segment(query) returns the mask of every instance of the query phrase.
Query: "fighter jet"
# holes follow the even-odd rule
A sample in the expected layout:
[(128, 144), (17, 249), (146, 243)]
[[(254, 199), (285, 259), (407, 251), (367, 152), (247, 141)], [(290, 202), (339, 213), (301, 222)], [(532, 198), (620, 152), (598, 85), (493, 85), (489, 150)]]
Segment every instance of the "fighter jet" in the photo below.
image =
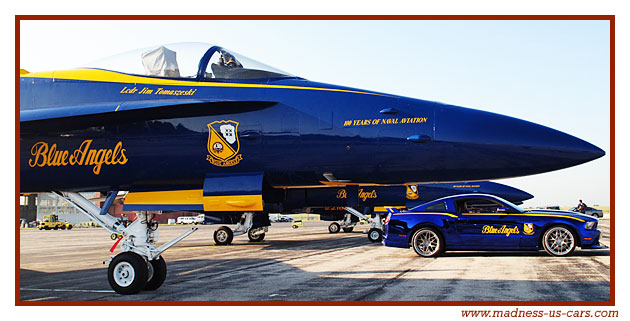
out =
[[(603, 150), (578, 138), (531, 122), (493, 113), (441, 103), (310, 81), (262, 64), (219, 46), (189, 43), (157, 46), (126, 53), (73, 70), (27, 73), (20, 74), (20, 192), (54, 192), (111, 232), (123, 235), (120, 245), (122, 252), (109, 260), (108, 281), (116, 292), (127, 294), (159, 288), (166, 275), (166, 265), (160, 254), (192, 232), (194, 228), (157, 248), (157, 226), (151, 213), (140, 212), (138, 219), (127, 227), (107, 212), (118, 191), (137, 192), (134, 205), (143, 210), (186, 210), (248, 213), (249, 218), (277, 211), (293, 189), (306, 188), (486, 180), (536, 174), (578, 165), (603, 156)], [(108, 191), (108, 198), (100, 209), (81, 196), (79, 191)], [(253, 232), (261, 234), (267, 226), (260, 226)]]

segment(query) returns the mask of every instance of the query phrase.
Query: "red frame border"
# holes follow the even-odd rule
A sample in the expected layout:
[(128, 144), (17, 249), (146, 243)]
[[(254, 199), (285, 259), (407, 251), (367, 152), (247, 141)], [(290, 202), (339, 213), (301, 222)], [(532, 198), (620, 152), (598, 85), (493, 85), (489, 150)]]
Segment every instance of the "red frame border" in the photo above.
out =
[(19, 153), (20, 149), (19, 92), (20, 70), (20, 21), (25, 20), (608, 20), (610, 25), (610, 185), (610, 301), (605, 301), (215, 301), (24, 301), (20, 300), (20, 224), (15, 224), (15, 306), (197, 306), (201, 305), (206, 306), (615, 306), (615, 157), (615, 15), (609, 15), (15, 15), (15, 190), (15, 219), (19, 223), (20, 209), (20, 170)]

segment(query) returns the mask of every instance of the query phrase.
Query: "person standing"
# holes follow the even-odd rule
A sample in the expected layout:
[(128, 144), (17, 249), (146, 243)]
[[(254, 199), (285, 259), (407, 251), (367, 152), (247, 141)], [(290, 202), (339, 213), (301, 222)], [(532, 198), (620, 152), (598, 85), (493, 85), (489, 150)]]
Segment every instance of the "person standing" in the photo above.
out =
[(579, 203), (577, 207), (577, 211), (583, 214), (584, 214), (586, 210), (586, 206), (587, 207), (585, 203), (584, 203), (580, 198)]

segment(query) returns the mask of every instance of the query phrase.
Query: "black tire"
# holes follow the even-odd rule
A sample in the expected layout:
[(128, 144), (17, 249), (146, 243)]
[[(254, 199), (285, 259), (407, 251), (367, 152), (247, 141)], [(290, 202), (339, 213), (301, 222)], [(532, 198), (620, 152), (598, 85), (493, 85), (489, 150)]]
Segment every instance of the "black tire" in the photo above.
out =
[(67, 230), (71, 230), (73, 228), (73, 224), (72, 226), (71, 224), (67, 226)]
[(61, 230), (65, 230), (66, 228), (66, 226), (65, 225), (61, 225), (60, 228)]
[(53, 228), (54, 230), (58, 230), (58, 226), (54, 226)]
[(262, 242), (265, 237), (265, 233), (262, 233), (256, 236), (253, 236), (252, 234), (253, 230), (251, 228), (248, 232), (248, 237), (250, 242)]
[(117, 240), (118, 238), (118, 234), (114, 233), (113, 232), (110, 236), (111, 240)]
[[(423, 227), (414, 232), (411, 239), (411, 245), (414, 250), (416, 254), (422, 257), (435, 257), (439, 255), (443, 252), (444, 248), (444, 242), (441, 234), (434, 229), (429, 227)], [(420, 244), (418, 242), (424, 239), (425, 241)]]
[(167, 267), (164, 259), (160, 256), (156, 259), (149, 262), (151, 270), (152, 268), (152, 273), (150, 273), (144, 290), (148, 291), (152, 291), (158, 289), (163, 283), (166, 277), (167, 273)]
[(375, 228), (371, 228), (368, 232), (367, 236), (368, 238), (371, 242), (381, 242), (382, 240), (383, 233), (381, 229)]
[(353, 227), (344, 227), (343, 229), (344, 233), (349, 233), (353, 231)]
[(214, 240), (216, 245), (230, 245), (233, 239), (233, 232), (229, 227), (225, 226), (220, 226), (214, 233)]
[(50, 230), (50, 227), (49, 226), (45, 226), (44, 229), (46, 230)]
[[(544, 233), (542, 238), (542, 242), (543, 248), (549, 255), (554, 256), (567, 256), (572, 253), (575, 249), (577, 244), (577, 238), (571, 229), (561, 225), (555, 225), (548, 228)], [(565, 242), (569, 242), (565, 248)]]
[(330, 224), (328, 228), (329, 232), (329, 233), (334, 234), (339, 232), (340, 230), (341, 229), (339, 224), (335, 222), (334, 222)]
[(124, 252), (115, 256), (110, 263), (108, 270), (108, 280), (110, 285), (114, 291), (120, 294), (136, 294), (145, 288), (147, 284), (148, 272), (147, 262), (138, 254), (131, 252)]

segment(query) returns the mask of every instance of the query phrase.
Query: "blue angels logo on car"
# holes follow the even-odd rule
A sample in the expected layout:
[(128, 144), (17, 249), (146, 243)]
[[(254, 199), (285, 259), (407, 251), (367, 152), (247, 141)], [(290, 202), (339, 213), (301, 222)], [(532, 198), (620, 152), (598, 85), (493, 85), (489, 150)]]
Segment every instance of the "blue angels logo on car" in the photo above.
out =
[(533, 223), (524, 223), (524, 229), (523, 234), (526, 235), (533, 235), (534, 233), (534, 227)]
[(406, 198), (412, 200), (418, 199), (419, 197), (418, 185), (406, 185)]
[(206, 159), (215, 166), (226, 167), (237, 165), (242, 159), (242, 155), (238, 154), (240, 147), (238, 136), (238, 127), (239, 123), (231, 120), (223, 121), (217, 121), (207, 124), (209, 131), (209, 135), (207, 147), (209, 154)]

